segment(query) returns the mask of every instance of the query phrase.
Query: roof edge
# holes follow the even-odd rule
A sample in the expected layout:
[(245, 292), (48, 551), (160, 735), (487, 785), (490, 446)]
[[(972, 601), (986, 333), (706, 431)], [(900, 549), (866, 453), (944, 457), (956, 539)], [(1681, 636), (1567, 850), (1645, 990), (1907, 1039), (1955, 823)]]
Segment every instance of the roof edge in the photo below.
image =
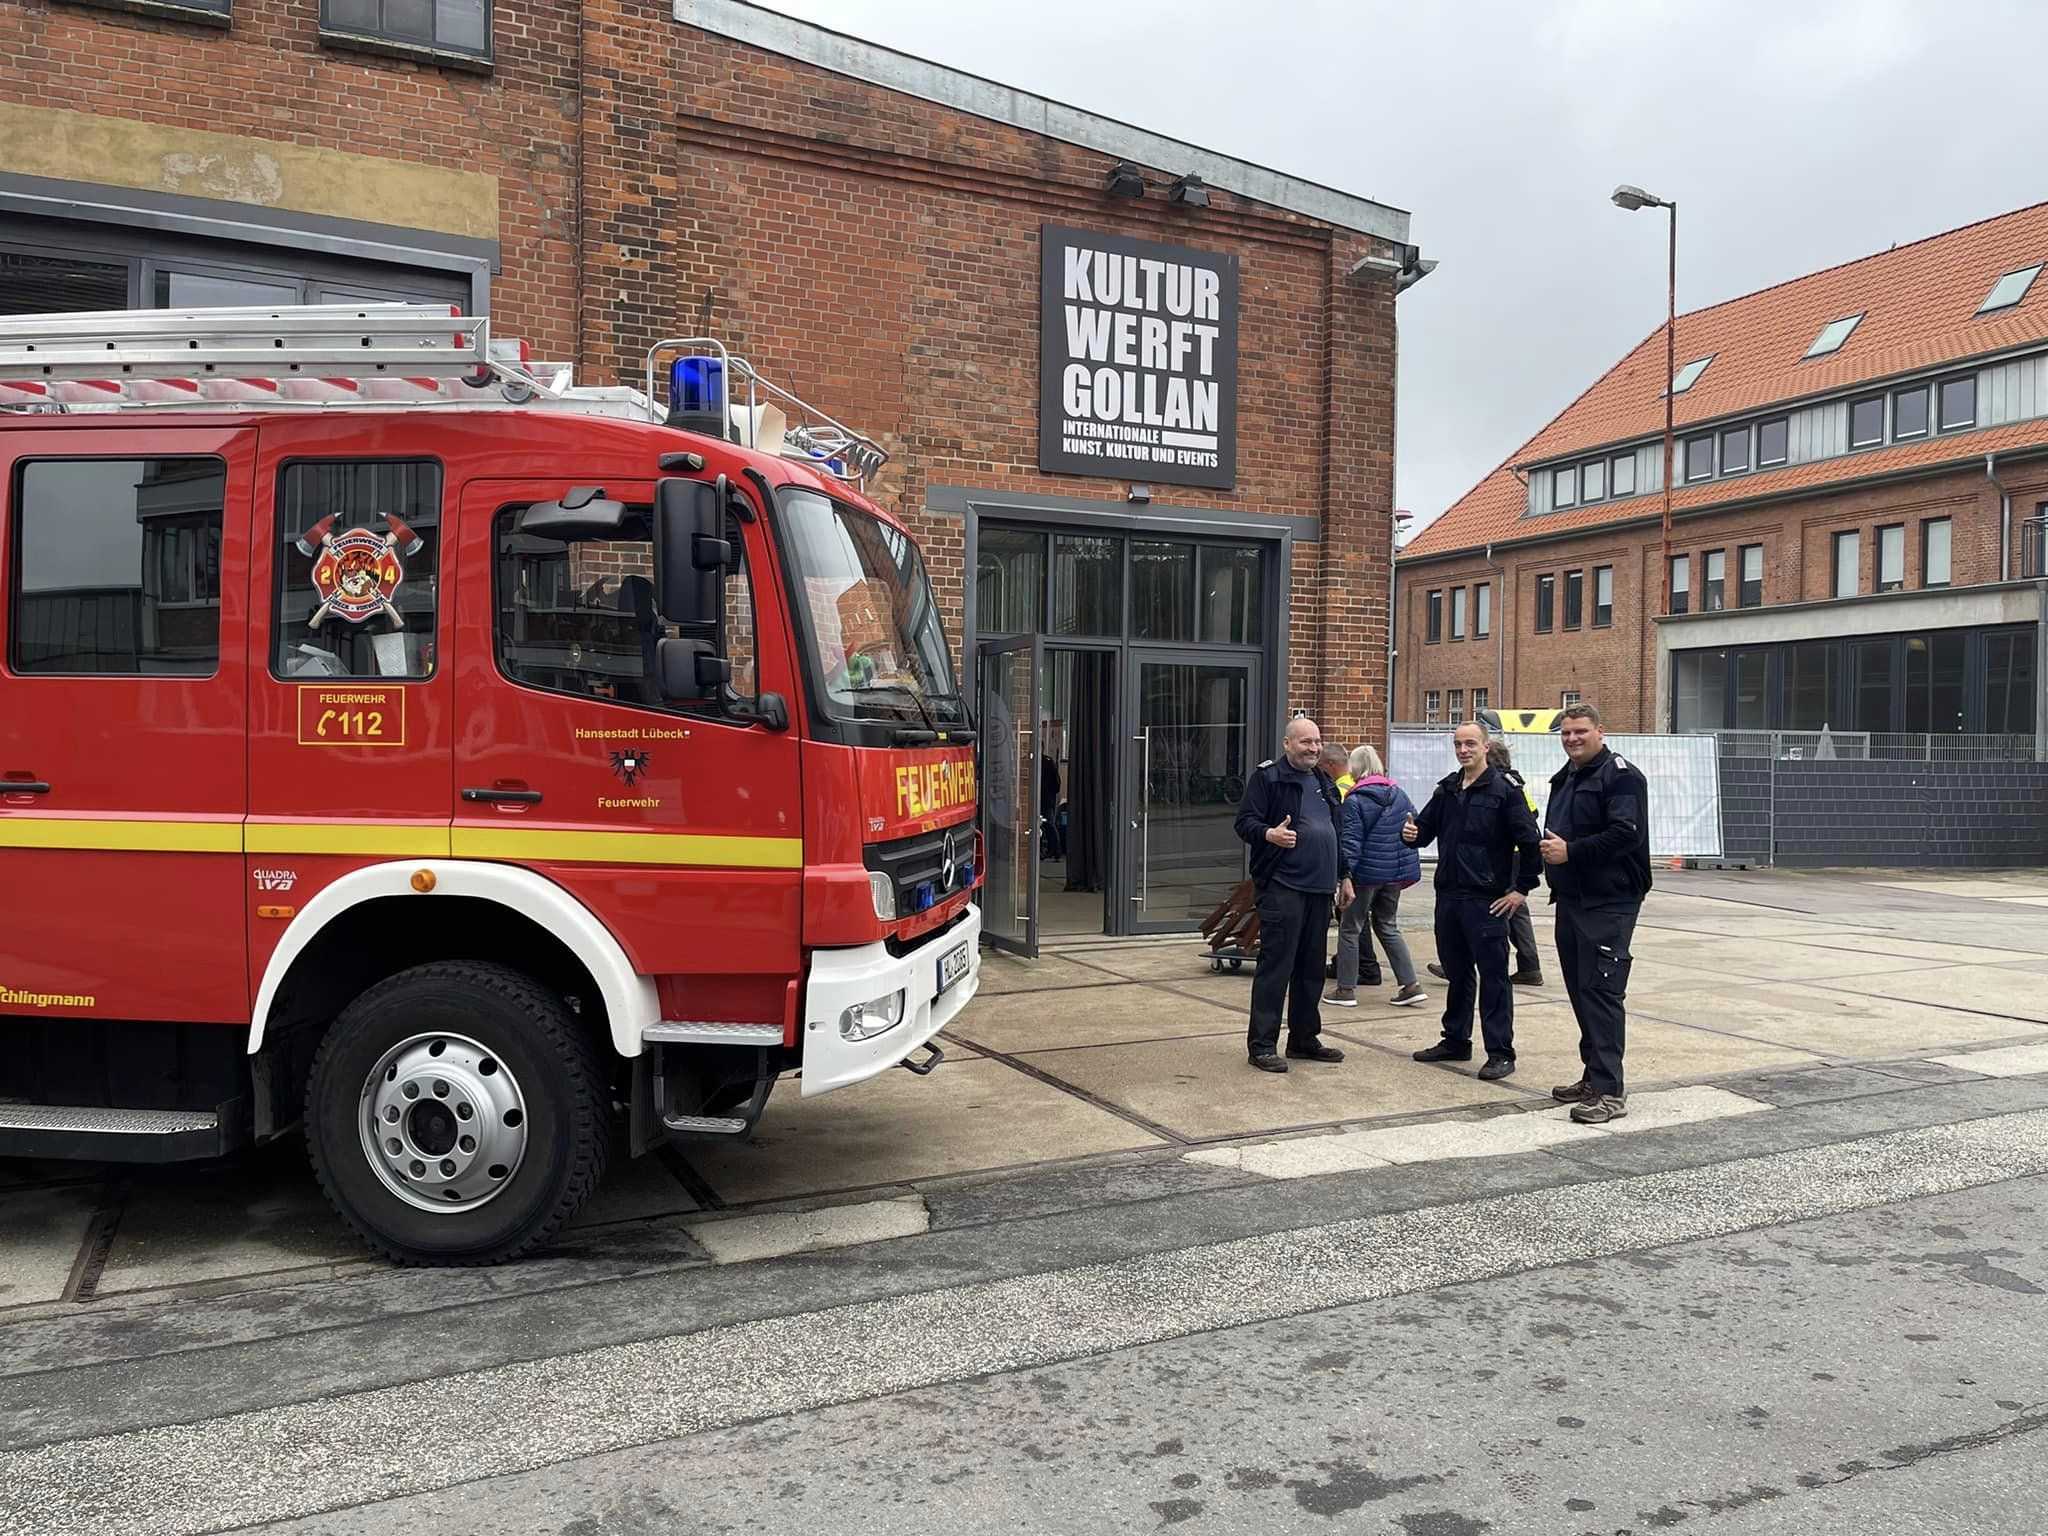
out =
[(673, 0), (673, 17), (678, 23), (770, 51), (844, 76), (1078, 146), (1161, 169), (1179, 169), (1225, 191), (1359, 233), (1402, 244), (1409, 242), (1409, 212), (1167, 137), (739, 0)]
[[(1983, 460), (1987, 453), (1978, 450), (1951, 458), (1812, 485), (1781, 489), (1674, 509), (1673, 522), (1726, 512), (1732, 509), (1831, 495), (1873, 485), (1911, 480), (1953, 471)], [(1395, 565), (1410, 561), (1416, 564), (1483, 553), (1487, 550), (1538, 544), (1587, 537), (1604, 532), (1661, 523), (1661, 508), (1563, 529), (1533, 531), (1520, 537), (1502, 537), (1411, 555), (1397, 551)], [(2048, 456), (2048, 436), (2039, 441), (1988, 451), (2002, 460)], [(2048, 420), (2043, 421), (2044, 431), (2048, 431)]]

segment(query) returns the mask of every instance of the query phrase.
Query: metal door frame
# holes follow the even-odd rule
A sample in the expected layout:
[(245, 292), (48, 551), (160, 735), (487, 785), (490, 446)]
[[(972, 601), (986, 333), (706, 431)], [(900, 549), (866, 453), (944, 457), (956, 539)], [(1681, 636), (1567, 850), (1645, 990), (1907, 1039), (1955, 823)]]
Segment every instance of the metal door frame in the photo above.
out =
[[(1030, 960), (1038, 957), (1038, 944), (1041, 829), (1038, 824), (1039, 762), (1044, 729), (1043, 677), (1045, 644), (1043, 634), (1031, 634), (977, 642), (975, 661), (976, 719), (984, 728), (978, 736), (984, 750), (982, 769), (987, 765), (986, 752), (993, 747), (986, 726), (989, 716), (985, 700), (986, 662), (993, 656), (1027, 654), (1030, 664), (1031, 744), (1024, 781), (1019, 786), (1019, 813), (1029, 815), (1026, 860), (1029, 872), (1023, 940), (1019, 941), (992, 931), (986, 922), (986, 895), (984, 899), (983, 943)], [(984, 848), (983, 881), (993, 861), (986, 854), (996, 846), (993, 831), (985, 822), (989, 802), (985, 795), (978, 797)], [(977, 773), (978, 781), (985, 784), (988, 777), (984, 771)], [(1013, 742), (1004, 741), (1002, 750), (1013, 750)]]
[[(1144, 850), (1145, 794), (1140, 675), (1145, 665), (1241, 667), (1247, 678), (1245, 726), (1251, 752), (1258, 750), (1267, 680), (1265, 654), (1256, 647), (1229, 647), (1183, 644), (1133, 644), (1125, 645), (1122, 692), (1117, 711), (1119, 759), (1118, 780), (1124, 789), (1124, 807), (1117, 819), (1117, 853), (1113, 868), (1120, 897), (1116, 904), (1114, 933), (1132, 935), (1198, 931), (1199, 920), (1145, 919), (1140, 913), (1145, 887)], [(1248, 755), (1247, 774), (1259, 760)]]

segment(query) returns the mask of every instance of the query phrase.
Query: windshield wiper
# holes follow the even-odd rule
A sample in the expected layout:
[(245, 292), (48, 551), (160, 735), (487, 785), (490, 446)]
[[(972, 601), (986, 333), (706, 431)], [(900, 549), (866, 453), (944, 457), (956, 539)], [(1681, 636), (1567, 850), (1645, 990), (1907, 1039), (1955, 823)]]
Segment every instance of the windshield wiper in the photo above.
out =
[[(955, 728), (941, 729), (924, 703), (921, 691), (907, 684), (872, 682), (845, 691), (853, 694), (872, 693), (900, 694), (916, 712), (923, 723), (922, 729), (905, 726), (892, 731), (892, 743), (901, 746), (928, 745), (943, 740), (974, 741), (974, 731)], [(947, 694), (932, 697), (958, 700), (959, 695)]]

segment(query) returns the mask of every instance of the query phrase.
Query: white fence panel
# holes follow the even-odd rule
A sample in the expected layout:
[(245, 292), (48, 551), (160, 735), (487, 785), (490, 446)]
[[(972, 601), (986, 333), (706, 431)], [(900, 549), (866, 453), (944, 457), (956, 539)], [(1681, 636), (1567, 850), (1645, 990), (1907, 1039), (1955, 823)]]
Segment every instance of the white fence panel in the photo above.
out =
[[(1717, 742), (1712, 735), (1607, 734), (1607, 745), (1643, 770), (1650, 790), (1649, 848), (1652, 858), (1719, 857), (1723, 852)], [(1400, 728), (1391, 733), (1389, 772), (1420, 809), (1438, 781), (1456, 767), (1451, 727), (1428, 729)], [(1566, 761), (1560, 738), (1547, 734), (1513, 734), (1503, 737), (1539, 808), (1539, 822), (1547, 800), (1550, 778)]]

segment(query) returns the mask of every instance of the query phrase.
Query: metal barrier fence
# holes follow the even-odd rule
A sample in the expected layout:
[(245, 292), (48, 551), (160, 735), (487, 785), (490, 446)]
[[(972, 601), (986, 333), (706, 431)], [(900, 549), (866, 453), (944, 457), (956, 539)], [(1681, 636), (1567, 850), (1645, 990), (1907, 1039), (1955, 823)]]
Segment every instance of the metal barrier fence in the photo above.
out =
[(1722, 760), (1749, 758), (1790, 761), (1877, 760), (1932, 762), (2027, 762), (2036, 760), (2036, 740), (2032, 734), (1910, 733), (1822, 730), (1818, 731), (1733, 730), (1717, 732)]

